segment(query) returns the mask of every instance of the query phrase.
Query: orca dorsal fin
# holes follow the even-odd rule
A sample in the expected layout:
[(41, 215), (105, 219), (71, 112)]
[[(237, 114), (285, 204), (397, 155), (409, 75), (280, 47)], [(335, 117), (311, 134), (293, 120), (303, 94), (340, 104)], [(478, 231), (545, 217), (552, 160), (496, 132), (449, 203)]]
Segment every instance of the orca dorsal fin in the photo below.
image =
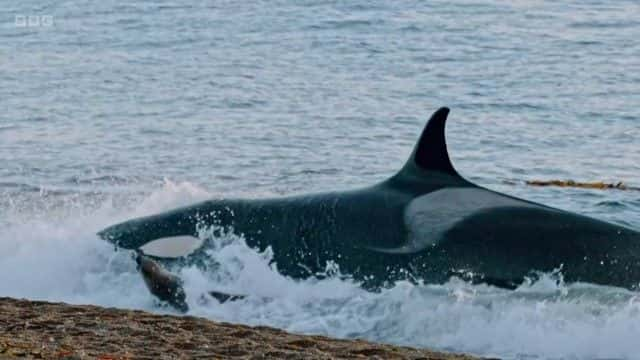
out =
[(449, 110), (447, 107), (442, 107), (433, 113), (427, 124), (404, 169), (413, 169), (417, 168), (426, 171), (436, 171), (457, 177), (460, 177), (452, 164), (448, 153), (445, 136), (445, 126)]

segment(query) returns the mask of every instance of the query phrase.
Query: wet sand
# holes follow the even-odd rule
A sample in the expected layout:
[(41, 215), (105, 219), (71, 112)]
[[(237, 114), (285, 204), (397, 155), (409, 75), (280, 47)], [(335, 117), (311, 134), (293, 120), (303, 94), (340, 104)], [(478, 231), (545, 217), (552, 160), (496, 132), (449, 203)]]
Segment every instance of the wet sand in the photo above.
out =
[(266, 327), (254, 327), (215, 322), (201, 318), (187, 316), (157, 315), (142, 311), (124, 310), (86, 305), (82, 306), (5, 298), (0, 298), (0, 359), (9, 359), (17, 357), (55, 359), (218, 359), (233, 358), (256, 359), (270, 358), (277, 359), (326, 359), (349, 358), (406, 359), (475, 359), (469, 356), (448, 354), (404, 347), (376, 344), (360, 340), (338, 340), (320, 336), (308, 336), (291, 334), (284, 331)]

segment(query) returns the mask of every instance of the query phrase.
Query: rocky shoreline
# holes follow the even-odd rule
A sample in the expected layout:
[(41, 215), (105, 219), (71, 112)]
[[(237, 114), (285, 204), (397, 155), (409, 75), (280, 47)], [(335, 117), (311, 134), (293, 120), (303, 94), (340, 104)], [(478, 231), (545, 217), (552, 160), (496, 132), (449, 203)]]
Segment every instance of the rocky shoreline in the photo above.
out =
[(186, 316), (158, 315), (136, 310), (125, 310), (86, 305), (82, 306), (5, 298), (0, 298), (0, 359), (22, 358), (69, 359), (99, 359), (103, 360), (126, 359), (218, 359), (233, 358), (256, 359), (270, 358), (279, 359), (324, 359), (347, 358), (412, 359), (439, 359), (472, 360), (471, 356), (447, 354), (405, 347), (375, 344), (360, 340), (338, 340), (320, 336), (307, 336), (291, 334), (284, 331), (266, 327), (253, 327), (215, 322), (201, 318)]

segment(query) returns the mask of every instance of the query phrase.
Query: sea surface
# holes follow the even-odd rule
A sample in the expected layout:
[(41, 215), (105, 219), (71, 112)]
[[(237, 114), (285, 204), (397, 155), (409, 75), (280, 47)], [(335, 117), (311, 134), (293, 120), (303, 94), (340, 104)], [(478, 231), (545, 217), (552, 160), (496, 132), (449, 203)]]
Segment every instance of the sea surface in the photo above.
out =
[[(116, 250), (94, 234), (113, 223), (209, 198), (273, 196), (355, 188), (385, 179), (402, 167), (431, 112), (444, 105), (452, 108), (447, 133), (452, 160), (463, 176), (491, 189), (635, 228), (640, 229), (640, 192), (527, 187), (525, 180), (565, 179), (618, 182), (640, 187), (640, 2), (634, 0), (540, 1), (292, 1), (3, 1), (0, 7), (0, 295), (170, 312), (157, 304), (144, 286), (129, 253)], [(512, 359), (637, 359), (640, 352), (640, 293), (588, 284), (563, 284), (561, 272), (549, 274), (512, 292), (453, 279), (441, 285), (401, 283), (375, 294), (338, 275), (321, 280), (295, 281), (282, 276), (269, 266), (270, 254), (249, 250), (241, 236), (221, 237), (211, 255), (223, 265), (219, 274), (205, 274), (194, 268), (182, 269), (193, 315), (237, 323), (269, 325), (295, 332), (364, 339)], [(212, 288), (250, 295), (247, 299), (220, 305), (200, 305), (197, 294)]]

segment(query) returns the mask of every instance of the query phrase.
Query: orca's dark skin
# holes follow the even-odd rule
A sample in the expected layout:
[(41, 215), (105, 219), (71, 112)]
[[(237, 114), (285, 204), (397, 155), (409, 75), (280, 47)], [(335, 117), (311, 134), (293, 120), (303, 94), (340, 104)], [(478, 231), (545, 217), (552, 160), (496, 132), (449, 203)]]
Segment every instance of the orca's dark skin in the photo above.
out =
[(515, 287), (534, 271), (548, 272), (561, 267), (566, 282), (577, 281), (635, 289), (640, 282), (640, 233), (628, 228), (512, 197), (479, 187), (462, 178), (451, 164), (445, 141), (445, 124), (449, 109), (442, 108), (433, 114), (409, 160), (399, 173), (379, 184), (360, 190), (269, 199), (240, 199), (212, 200), (156, 215), (133, 220), (109, 227), (99, 233), (101, 237), (124, 249), (135, 249), (155, 239), (184, 235), (197, 236), (197, 224), (215, 224), (231, 228), (235, 233), (243, 235), (248, 245), (261, 251), (271, 246), (278, 272), (294, 278), (305, 278), (324, 271), (328, 260), (336, 263), (342, 273), (362, 282), (364, 287), (374, 289), (401, 279), (421, 280), (431, 283), (443, 283), (456, 273), (475, 274), (474, 279), (509, 288)]

